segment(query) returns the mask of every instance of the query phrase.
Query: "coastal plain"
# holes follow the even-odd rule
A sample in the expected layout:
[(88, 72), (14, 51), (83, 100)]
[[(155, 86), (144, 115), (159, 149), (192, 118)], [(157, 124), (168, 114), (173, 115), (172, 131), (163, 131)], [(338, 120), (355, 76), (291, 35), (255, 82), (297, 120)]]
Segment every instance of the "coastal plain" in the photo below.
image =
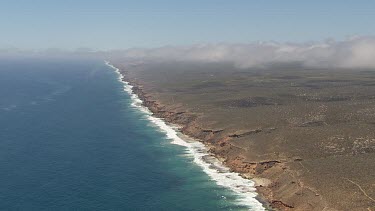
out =
[(212, 153), (226, 164), (232, 171), (239, 172), (244, 177), (255, 180), (258, 192), (271, 208), (278, 210), (358, 210), (375, 211), (375, 71), (367, 69), (311, 69), (294, 64), (277, 64), (256, 68), (239, 68), (228, 62), (203, 63), (195, 62), (179, 62), (129, 61), (113, 58), (112, 63), (119, 68), (133, 87), (133, 91), (142, 99), (144, 104), (157, 116), (163, 118), (168, 122), (181, 125), (181, 132), (205, 143)]

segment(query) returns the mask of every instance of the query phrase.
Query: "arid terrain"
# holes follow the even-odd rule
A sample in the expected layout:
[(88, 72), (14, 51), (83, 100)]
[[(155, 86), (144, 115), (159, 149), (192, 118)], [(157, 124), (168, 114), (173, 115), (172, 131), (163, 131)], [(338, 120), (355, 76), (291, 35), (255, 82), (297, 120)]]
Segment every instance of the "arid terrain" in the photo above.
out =
[(172, 123), (183, 125), (182, 132), (204, 142), (216, 156), (222, 159), (232, 170), (256, 181), (259, 193), (273, 208), (283, 210), (358, 210), (375, 211), (375, 70), (361, 69), (309, 69), (293, 65), (277, 65), (260, 68), (243, 69), (234, 67), (231, 63), (153, 62), (141, 62), (115, 60), (111, 62), (123, 71), (128, 81), (135, 85), (134, 90), (154, 113)]

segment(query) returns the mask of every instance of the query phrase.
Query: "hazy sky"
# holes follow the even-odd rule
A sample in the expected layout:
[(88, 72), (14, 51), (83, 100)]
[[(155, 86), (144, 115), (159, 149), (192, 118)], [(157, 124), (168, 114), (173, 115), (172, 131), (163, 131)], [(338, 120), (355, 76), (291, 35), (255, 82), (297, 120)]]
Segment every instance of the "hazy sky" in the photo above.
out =
[(201, 43), (216, 43), (220, 42), (241, 43), (260, 41), (300, 42), (321, 40), (329, 38), (340, 39), (355, 35), (375, 35), (375, 0), (354, 0), (350, 1), (342, 0), (296, 0), (292, 1), (284, 0), (242, 0), (139, 0), (135, 1), (119, 0), (0, 0), (0, 48), (9, 48), (13, 47), (28, 49), (59, 48), (71, 49), (83, 47), (98, 49), (119, 49), (135, 47), (154, 47), (168, 45), (187, 45)]

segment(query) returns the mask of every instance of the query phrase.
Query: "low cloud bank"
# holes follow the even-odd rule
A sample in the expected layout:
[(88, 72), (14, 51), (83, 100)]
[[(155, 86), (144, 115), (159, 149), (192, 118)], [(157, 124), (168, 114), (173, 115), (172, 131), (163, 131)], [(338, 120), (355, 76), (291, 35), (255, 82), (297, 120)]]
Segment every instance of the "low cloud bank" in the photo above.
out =
[(135, 48), (124, 50), (98, 51), (84, 48), (73, 50), (50, 49), (35, 51), (27, 51), (14, 48), (10, 49), (0, 49), (0, 58), (19, 57), (83, 58), (104, 59), (117, 59), (127, 61), (174, 61), (211, 62), (233, 62), (235, 66), (240, 68), (259, 67), (267, 67), (271, 65), (283, 63), (315, 68), (368, 68), (375, 69), (375, 36), (370, 36), (366, 37), (356, 37), (341, 41), (335, 41), (329, 40), (321, 42), (307, 43), (289, 43), (263, 42), (244, 44), (210, 44), (187, 46), (169, 46), (157, 48)]
[(268, 65), (278, 63), (296, 63), (306, 67), (319, 68), (375, 68), (375, 37), (358, 37), (340, 41), (327, 41), (316, 43), (306, 43), (302, 44), (290, 43), (262, 42), (247, 44), (217, 44), (199, 45), (180, 47), (173, 47), (173, 46), (149, 49), (136, 48), (123, 51), (112, 52), (110, 54), (129, 59), (145, 60), (152, 61), (187, 61), (210, 62), (232, 62), (238, 67), (242, 68), (267, 66)]

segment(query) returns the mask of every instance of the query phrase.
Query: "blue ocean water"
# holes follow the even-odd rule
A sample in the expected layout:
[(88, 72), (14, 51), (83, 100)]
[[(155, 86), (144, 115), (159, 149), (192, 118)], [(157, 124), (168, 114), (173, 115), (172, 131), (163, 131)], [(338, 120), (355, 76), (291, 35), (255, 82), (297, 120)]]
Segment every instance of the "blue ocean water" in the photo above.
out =
[(129, 94), (123, 91), (123, 86), (118, 80), (118, 75), (101, 61), (78, 59), (8, 59), (0, 61), (0, 210), (246, 210), (250, 208), (238, 203), (238, 195), (229, 189), (218, 185), (199, 167), (187, 153), (183, 146), (172, 144), (164, 132), (159, 129), (146, 118), (144, 113), (131, 106), (132, 100)]

